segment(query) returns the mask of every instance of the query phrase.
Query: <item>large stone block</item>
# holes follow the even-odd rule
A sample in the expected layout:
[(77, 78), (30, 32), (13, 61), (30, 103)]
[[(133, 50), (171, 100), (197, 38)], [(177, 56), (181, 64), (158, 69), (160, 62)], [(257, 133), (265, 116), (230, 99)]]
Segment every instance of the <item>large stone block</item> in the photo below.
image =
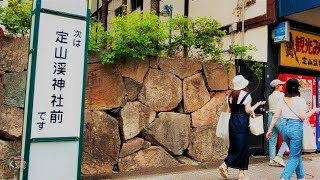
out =
[(227, 108), (227, 103), (226, 101), (227, 95), (225, 91), (223, 92), (216, 92), (208, 103), (198, 110), (196, 111), (191, 114), (192, 118), (192, 127), (210, 126), (214, 128), (216, 128), (217, 123), (221, 112), (226, 112), (228, 107)]
[(118, 69), (123, 77), (127, 77), (132, 79), (142, 84), (143, 82), (143, 80), (149, 68), (149, 60), (139, 61), (126, 60), (128, 61), (121, 60), (123, 61), (116, 61), (116, 65)]
[(1, 81), (1, 75), (0, 78), (0, 109), (2, 105), (3, 107), (4, 101), (4, 89), (3, 85)]
[(206, 82), (206, 83), (210, 91), (219, 90), (227, 90), (228, 88), (228, 76), (227, 72), (222, 65), (221, 65), (217, 63), (207, 63), (203, 64), (203, 66), (204, 74)]
[(28, 57), (29, 43), (29, 39), (27, 38), (19, 38), (1, 37), (0, 40), (0, 70), (12, 72), (21, 72), (27, 69)]
[(85, 108), (91, 110), (106, 110), (120, 107), (121, 106), (126, 95), (126, 90), (121, 76), (115, 65), (88, 64), (88, 71), (86, 91), (86, 101)]
[(201, 108), (191, 114), (192, 118), (192, 127), (210, 126), (213, 127), (215, 126), (217, 122), (216, 115), (216, 99), (214, 96), (210, 101)]
[(158, 142), (173, 154), (176, 155), (182, 155), (185, 149), (188, 147), (189, 143), (190, 129), (191, 131), (190, 122), (190, 115), (171, 112), (161, 112), (160, 114), (159, 112), (159, 117), (146, 128), (147, 132)]
[(159, 59), (158, 57), (148, 57), (148, 58), (150, 62), (150, 68), (158, 69)]
[(223, 159), (227, 153), (228, 147), (228, 142), (222, 139), (215, 136), (215, 131), (213, 128), (206, 126), (208, 127), (201, 127), (192, 129), (190, 139), (190, 144), (188, 148), (188, 155), (189, 155), (194, 159), (198, 161), (205, 162), (215, 161), (219, 161)]
[(129, 78), (124, 78), (124, 81), (127, 92), (127, 100), (130, 101), (135, 101), (137, 98), (140, 91), (142, 87), (142, 84), (141, 84), (136, 81)]
[(155, 118), (156, 114), (153, 110), (138, 101), (134, 102), (129, 102), (124, 106), (120, 112), (122, 130), (125, 141), (132, 138), (138, 134), (143, 130), (145, 126), (152, 122)]
[(233, 89), (233, 82), (232, 81), (233, 79), (236, 75), (236, 66), (233, 64), (231, 64), (231, 70), (228, 71), (228, 80), (229, 82), (228, 83), (229, 89)]
[(139, 101), (146, 105), (150, 107), (157, 112), (165, 111), (169, 111), (177, 107), (179, 103), (182, 99), (182, 85), (181, 80), (174, 75), (170, 73), (157, 70), (153, 69), (149, 69), (149, 71), (146, 76), (143, 86), (138, 96)]
[(179, 164), (177, 160), (174, 158), (162, 148), (158, 146), (151, 146), (150, 148), (146, 149), (144, 149), (138, 152), (128, 156), (119, 159), (119, 168), (121, 172), (124, 171), (130, 171), (148, 169), (152, 168), (173, 167), (177, 166)]
[(210, 100), (210, 96), (207, 90), (202, 76), (201, 73), (199, 73), (184, 79), (183, 82), (183, 94), (184, 112), (188, 113), (192, 112), (200, 108)]
[(176, 75), (181, 79), (192, 75), (197, 73), (202, 69), (202, 65), (198, 62), (194, 61), (191, 60), (193, 59), (177, 58), (161, 57), (159, 60), (159, 66), (161, 70), (172, 73)]
[(127, 142), (123, 143), (120, 153), (119, 157), (124, 157), (134, 153), (138, 151), (143, 148), (144, 144), (145, 144), (145, 140), (137, 137), (132, 139)]
[(20, 155), (20, 151), (21, 141), (6, 141), (0, 140), (0, 179), (3, 180), (10, 180), (17, 179), (19, 171), (17, 170), (19, 169), (11, 169), (9, 166), (10, 159), (11, 159), (16, 156), (18, 156)]
[(4, 106), (0, 106), (1, 107), (0, 114), (0, 136), (3, 137), (10, 139), (14, 139), (18, 138), (22, 136), (23, 116), (23, 110), (13, 106), (2, 105)]
[(107, 174), (111, 173), (113, 168), (117, 163), (120, 150), (120, 136), (118, 122), (117, 120), (106, 113), (101, 111), (85, 111), (84, 139), (83, 144), (83, 149), (82, 156), (83, 154), (82, 168), (81, 172), (86, 175), (91, 174)]
[(5, 91), (4, 104), (20, 107), (24, 107), (25, 92), (26, 84), (27, 72), (25, 71), (26, 72), (16, 73), (7, 73), (3, 75), (3, 83)]

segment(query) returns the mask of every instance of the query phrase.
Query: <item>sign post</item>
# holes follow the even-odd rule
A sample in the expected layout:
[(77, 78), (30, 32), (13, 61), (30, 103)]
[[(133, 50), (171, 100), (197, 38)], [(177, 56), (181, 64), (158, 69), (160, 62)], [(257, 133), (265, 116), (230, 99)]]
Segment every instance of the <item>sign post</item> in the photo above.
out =
[(20, 167), (20, 179), (40, 179), (65, 180), (80, 179), (84, 113), (85, 89), (86, 80), (87, 46), (90, 14), (88, 8), (88, 4), (87, 0), (33, 0), (31, 31), (30, 32), (30, 41), (28, 70), (26, 94), (22, 145), (21, 156), (26, 163), (25, 167)]

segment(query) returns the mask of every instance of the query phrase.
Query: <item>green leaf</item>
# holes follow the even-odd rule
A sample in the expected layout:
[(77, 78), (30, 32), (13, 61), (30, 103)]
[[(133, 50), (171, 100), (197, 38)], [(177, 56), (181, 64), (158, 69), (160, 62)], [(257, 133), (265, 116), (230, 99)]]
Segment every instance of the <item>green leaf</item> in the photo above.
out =
[(0, 7), (0, 24), (4, 26), (7, 34), (14, 34), (12, 35), (22, 34), (23, 36), (28, 33), (31, 23), (31, 10), (32, 6), (31, 1), (25, 0), (20, 4), (18, 0), (8, 0), (8, 6), (4, 8)]

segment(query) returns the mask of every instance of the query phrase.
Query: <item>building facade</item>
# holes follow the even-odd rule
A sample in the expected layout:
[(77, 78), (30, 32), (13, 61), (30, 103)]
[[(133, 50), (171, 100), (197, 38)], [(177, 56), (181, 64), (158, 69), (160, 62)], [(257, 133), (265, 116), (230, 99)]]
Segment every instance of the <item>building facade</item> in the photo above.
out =
[[(249, 88), (252, 93), (254, 101), (267, 100), (269, 93), (269, 85), (272, 80), (279, 77), (279, 74), (294, 74), (302, 76), (310, 76), (315, 78), (319, 76), (320, 64), (319, 58), (317, 57), (320, 52), (320, 38), (319, 34), (320, 20), (318, 15), (320, 15), (320, 2), (311, 0), (302, 1), (286, 0), (233, 0), (229, 1), (209, 0), (110, 0), (106, 1), (107, 16), (102, 19), (102, 1), (99, 2), (95, 1), (92, 10), (97, 15), (100, 20), (106, 24), (107, 29), (112, 28), (110, 24), (112, 17), (120, 14), (122, 10), (122, 4), (126, 5), (129, 12), (140, 10), (148, 11), (153, 10), (160, 12), (164, 5), (172, 5), (173, 9), (173, 16), (180, 14), (189, 17), (195, 18), (201, 16), (209, 17), (218, 20), (222, 25), (222, 29), (226, 30), (228, 35), (223, 40), (223, 49), (228, 50), (231, 44), (248, 45), (252, 45), (256, 47), (257, 51), (252, 53), (256, 60), (264, 63), (269, 67), (265, 68), (264, 76), (260, 81), (255, 77), (251, 71), (247, 69), (243, 63), (236, 61), (237, 72), (250, 80)], [(267, 144), (264, 137), (256, 137), (252, 136), (250, 139), (252, 152), (267, 152)], [(285, 23), (285, 28), (286, 34), (284, 39), (274, 41), (278, 38), (279, 27)], [(311, 106), (315, 106), (317, 102), (316, 92), (312, 92), (307, 98), (311, 99)], [(319, 126), (316, 122), (316, 117), (314, 117), (314, 126)], [(313, 83), (314, 91), (317, 84)], [(160, 17), (165, 21), (166, 17)], [(224, 56), (230, 55), (225, 52)], [(257, 113), (264, 113), (262, 111)], [(264, 112), (266, 121), (266, 115)]]

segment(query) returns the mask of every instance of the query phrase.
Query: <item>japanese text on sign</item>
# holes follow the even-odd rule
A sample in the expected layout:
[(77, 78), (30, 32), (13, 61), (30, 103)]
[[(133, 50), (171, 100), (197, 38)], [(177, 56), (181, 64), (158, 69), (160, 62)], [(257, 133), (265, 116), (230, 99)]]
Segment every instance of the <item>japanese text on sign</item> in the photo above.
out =
[[(67, 46), (68, 42), (68, 37), (69, 33), (62, 31), (56, 31), (56, 38), (55, 43), (56, 45), (55, 50), (55, 54), (53, 64), (53, 73), (54, 77), (52, 80), (52, 87), (53, 93), (51, 97), (51, 102), (52, 108), (49, 113), (50, 123), (63, 123), (63, 99), (64, 101), (63, 89), (66, 85), (66, 81), (64, 78), (67, 72), (67, 54), (68, 50)], [(81, 31), (77, 30), (74, 30), (73, 41), (73, 46), (80, 47), (81, 41)], [(46, 112), (38, 112), (39, 116), (39, 120), (37, 123), (40, 132), (44, 128)]]
[(85, 67), (85, 55), (86, 21), (43, 13), (40, 20), (39, 27), (39, 40), (36, 53), (37, 53), (34, 83), (34, 95), (32, 112), (32, 121), (31, 138), (75, 137), (79, 137), (80, 133), (81, 113), (83, 97), (83, 74)]
[(290, 41), (281, 44), (281, 55), (280, 64), (284, 66), (296, 67), (300, 68), (316, 70), (320, 70), (320, 36), (299, 31), (295, 30), (290, 30)]

